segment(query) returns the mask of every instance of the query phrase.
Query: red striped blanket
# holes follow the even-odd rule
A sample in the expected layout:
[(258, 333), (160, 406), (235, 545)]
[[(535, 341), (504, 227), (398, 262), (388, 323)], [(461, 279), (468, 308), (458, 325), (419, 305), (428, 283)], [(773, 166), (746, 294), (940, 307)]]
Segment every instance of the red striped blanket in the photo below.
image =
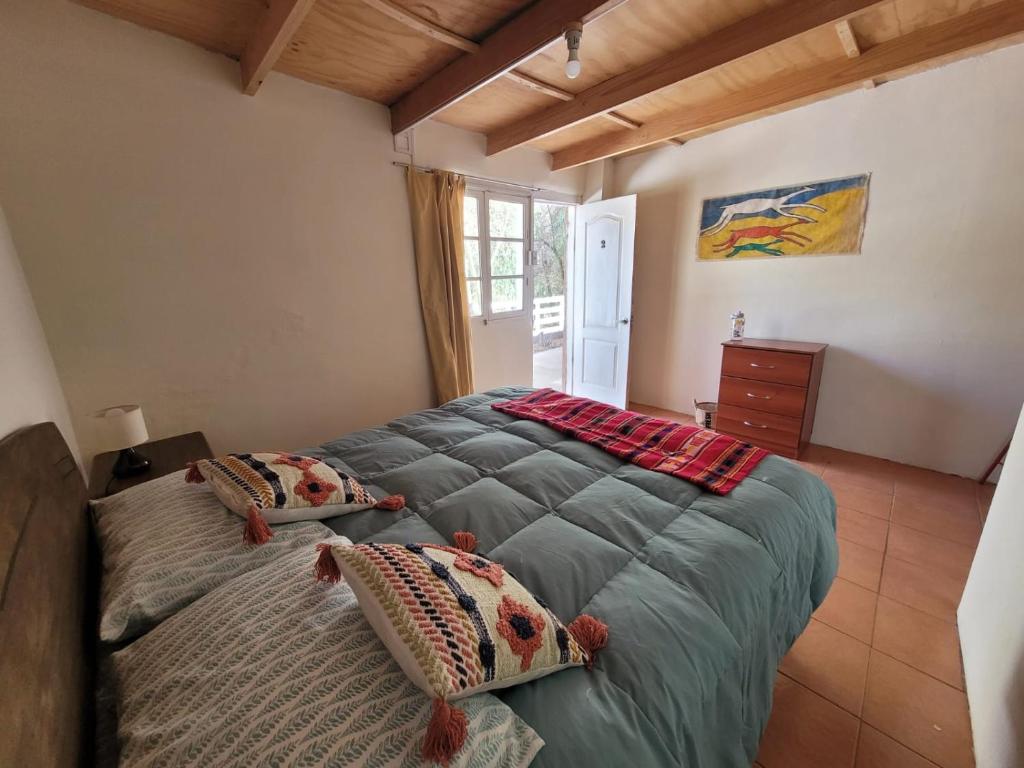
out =
[(741, 482), (769, 452), (713, 431), (624, 410), (588, 399), (575, 397), (550, 389), (542, 389), (522, 397), (493, 403), (491, 407), (501, 412), (542, 423), (579, 440), (596, 446), (613, 455), (644, 468), (682, 478), (718, 495), (725, 495)]

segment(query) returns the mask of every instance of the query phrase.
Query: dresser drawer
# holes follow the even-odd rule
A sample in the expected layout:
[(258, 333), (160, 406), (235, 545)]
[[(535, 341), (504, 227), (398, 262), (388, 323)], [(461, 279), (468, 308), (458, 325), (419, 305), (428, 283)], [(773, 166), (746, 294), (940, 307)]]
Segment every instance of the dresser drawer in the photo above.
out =
[(723, 352), (722, 375), (726, 376), (807, 387), (809, 381), (812, 359), (810, 355), (733, 347), (725, 346)]
[(719, 404), (716, 430), (750, 441), (755, 444), (768, 444), (795, 449), (799, 446), (802, 419), (762, 412), (727, 404)]
[(743, 407), (763, 412), (799, 418), (803, 417), (807, 396), (807, 389), (790, 385), (763, 382), (726, 376), (721, 377), (718, 399), (720, 403)]

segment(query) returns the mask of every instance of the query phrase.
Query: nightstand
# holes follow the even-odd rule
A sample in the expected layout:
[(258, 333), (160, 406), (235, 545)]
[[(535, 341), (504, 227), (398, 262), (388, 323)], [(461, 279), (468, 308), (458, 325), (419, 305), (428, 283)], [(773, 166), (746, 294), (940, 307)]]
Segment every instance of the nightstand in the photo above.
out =
[(122, 479), (112, 478), (111, 471), (118, 455), (117, 451), (100, 454), (94, 458), (90, 472), (89, 498), (94, 499), (110, 495), (150, 480), (184, 469), (187, 462), (214, 457), (203, 433), (198, 431), (145, 443), (137, 447), (141, 453), (150, 459), (152, 463), (149, 471), (141, 475)]

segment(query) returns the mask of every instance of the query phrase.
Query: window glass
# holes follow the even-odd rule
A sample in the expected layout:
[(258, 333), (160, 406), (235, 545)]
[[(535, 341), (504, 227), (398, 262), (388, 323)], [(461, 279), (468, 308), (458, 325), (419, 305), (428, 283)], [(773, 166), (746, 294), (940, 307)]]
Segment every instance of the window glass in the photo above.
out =
[(464, 235), (468, 237), (475, 237), (479, 236), (479, 217), (478, 198), (466, 195), (464, 198)]
[(488, 213), (489, 223), (489, 233), (491, 237), (514, 238), (523, 239), (525, 234), (524, 225), (524, 213), (525, 205), (521, 203), (490, 199)]
[(503, 276), (520, 275), (524, 274), (524, 242), (491, 241), (491, 276)]
[(468, 300), (471, 316), (482, 316), (481, 282), (479, 280), (467, 280)]
[(523, 310), (523, 278), (504, 278), (491, 280), (491, 313), (497, 313)]
[(477, 278), (481, 277), (480, 245), (479, 241), (466, 238), (464, 242), (464, 255), (466, 275), (467, 278)]

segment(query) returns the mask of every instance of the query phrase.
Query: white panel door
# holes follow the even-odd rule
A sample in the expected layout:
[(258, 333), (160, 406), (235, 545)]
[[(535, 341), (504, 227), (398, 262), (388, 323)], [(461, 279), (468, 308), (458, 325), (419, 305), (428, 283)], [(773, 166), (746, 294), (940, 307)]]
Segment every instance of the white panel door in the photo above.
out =
[(577, 207), (573, 270), (571, 392), (575, 395), (589, 398), (620, 407), (626, 407), (631, 316), (632, 279), (636, 214), (636, 195), (631, 195), (584, 205)]

